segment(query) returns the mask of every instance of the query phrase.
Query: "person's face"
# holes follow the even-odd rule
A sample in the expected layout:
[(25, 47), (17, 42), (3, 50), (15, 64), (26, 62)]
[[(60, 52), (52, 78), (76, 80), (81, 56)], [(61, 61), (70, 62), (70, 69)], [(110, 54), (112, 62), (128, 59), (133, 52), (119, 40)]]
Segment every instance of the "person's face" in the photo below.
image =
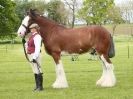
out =
[(31, 33), (33, 33), (37, 32), (36, 28), (32, 28), (30, 29)]

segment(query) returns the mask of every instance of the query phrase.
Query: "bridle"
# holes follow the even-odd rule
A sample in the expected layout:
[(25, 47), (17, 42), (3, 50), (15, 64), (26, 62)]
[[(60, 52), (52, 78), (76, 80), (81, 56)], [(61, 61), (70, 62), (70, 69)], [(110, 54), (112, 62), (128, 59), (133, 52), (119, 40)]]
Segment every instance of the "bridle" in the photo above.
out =
[(26, 25), (22, 24), (22, 25), (27, 31), (28, 27)]
[(29, 26), (27, 26), (23, 24), (21, 24), (26, 30), (25, 35), (23, 37), (24, 39), (27, 33), (28, 27)]

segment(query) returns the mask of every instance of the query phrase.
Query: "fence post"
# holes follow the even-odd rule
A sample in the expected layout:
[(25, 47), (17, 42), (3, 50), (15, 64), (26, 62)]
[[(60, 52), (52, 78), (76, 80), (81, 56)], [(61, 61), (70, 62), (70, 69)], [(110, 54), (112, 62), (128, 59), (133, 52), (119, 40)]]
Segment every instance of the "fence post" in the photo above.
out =
[(7, 52), (7, 43), (6, 45), (6, 54)]
[(130, 56), (129, 44), (128, 45), (128, 59)]

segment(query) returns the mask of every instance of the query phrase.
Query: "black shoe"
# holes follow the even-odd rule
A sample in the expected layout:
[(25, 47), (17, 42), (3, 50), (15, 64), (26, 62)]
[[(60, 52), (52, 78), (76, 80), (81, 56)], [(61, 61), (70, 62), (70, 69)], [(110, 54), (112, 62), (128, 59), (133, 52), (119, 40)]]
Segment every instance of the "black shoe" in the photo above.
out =
[(35, 87), (33, 91), (35, 91), (38, 87), (38, 85), (37, 74), (34, 74), (36, 87)]
[(39, 75), (38, 73), (38, 90), (43, 90), (43, 77), (41, 72)]
[(38, 88), (37, 87), (32, 90), (35, 91), (38, 89)]
[(33, 91), (43, 91), (43, 90), (42, 86), (41, 88), (38, 88)]
[(40, 74), (36, 74), (35, 78), (36, 76), (36, 89), (35, 87), (34, 91), (42, 91), (43, 89), (43, 77), (41, 72)]

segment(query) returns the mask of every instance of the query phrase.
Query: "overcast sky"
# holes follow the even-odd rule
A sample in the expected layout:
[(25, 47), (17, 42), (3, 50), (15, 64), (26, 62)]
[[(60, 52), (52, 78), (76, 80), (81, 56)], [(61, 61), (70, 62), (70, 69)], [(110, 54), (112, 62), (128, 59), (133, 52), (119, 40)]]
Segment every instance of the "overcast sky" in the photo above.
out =
[(132, 1), (130, 0), (115, 0), (116, 5), (119, 5), (128, 1)]

